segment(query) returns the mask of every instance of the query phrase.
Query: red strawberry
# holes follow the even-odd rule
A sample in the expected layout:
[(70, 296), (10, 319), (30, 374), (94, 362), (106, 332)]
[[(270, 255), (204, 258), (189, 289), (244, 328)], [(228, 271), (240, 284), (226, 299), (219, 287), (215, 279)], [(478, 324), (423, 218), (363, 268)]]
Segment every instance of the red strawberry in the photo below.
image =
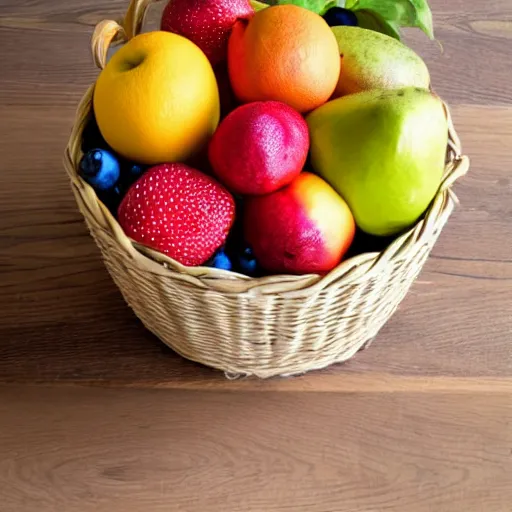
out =
[(254, 10), (248, 0), (170, 0), (163, 12), (161, 23), (161, 30), (177, 33), (189, 39), (201, 48), (213, 65), (227, 58), (227, 44), (232, 27), (238, 19), (249, 19), (254, 14)]
[(234, 199), (226, 189), (212, 178), (184, 164), (175, 163), (158, 165), (150, 169), (136, 182), (130, 188), (120, 204), (118, 211), (119, 222), (126, 234), (135, 241), (159, 251), (188, 266), (200, 265), (208, 260), (225, 241), (234, 220), (235, 206)]

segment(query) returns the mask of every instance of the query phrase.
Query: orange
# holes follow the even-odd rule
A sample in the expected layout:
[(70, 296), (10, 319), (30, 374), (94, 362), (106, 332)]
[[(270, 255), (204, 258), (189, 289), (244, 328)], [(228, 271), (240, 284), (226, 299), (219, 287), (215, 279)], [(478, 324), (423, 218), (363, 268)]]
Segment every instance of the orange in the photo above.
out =
[(115, 53), (98, 78), (94, 93), (94, 110), (101, 133), (111, 147), (125, 158), (147, 164), (181, 162), (196, 154), (205, 146), (218, 125), (220, 113), (219, 93), (214, 72), (204, 53), (193, 43), (184, 37), (167, 32), (157, 31), (136, 36)]
[(229, 40), (228, 51), (228, 63), (230, 77), (234, 92), (240, 101), (245, 102), (271, 100), (282, 101), (302, 113), (312, 110), (326, 102), (331, 96), (339, 79), (340, 63), (338, 44), (331, 29), (321, 16), (304, 8), (293, 5), (281, 5), (267, 8), (256, 13), (251, 20), (240, 20), (235, 25)]

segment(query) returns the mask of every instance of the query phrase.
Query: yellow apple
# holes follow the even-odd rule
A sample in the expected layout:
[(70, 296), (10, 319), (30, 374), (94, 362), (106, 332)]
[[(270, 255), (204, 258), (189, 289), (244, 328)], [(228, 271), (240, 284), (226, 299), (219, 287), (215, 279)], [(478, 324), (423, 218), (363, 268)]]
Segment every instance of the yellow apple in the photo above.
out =
[(115, 53), (100, 74), (95, 87), (93, 100), (94, 110), (99, 128), (106, 141), (114, 150), (127, 159), (146, 164), (184, 161), (201, 150), (208, 141), (218, 125), (220, 113), (219, 93), (214, 72), (206, 56), (194, 43), (179, 35), (162, 31), (156, 31), (136, 36)]

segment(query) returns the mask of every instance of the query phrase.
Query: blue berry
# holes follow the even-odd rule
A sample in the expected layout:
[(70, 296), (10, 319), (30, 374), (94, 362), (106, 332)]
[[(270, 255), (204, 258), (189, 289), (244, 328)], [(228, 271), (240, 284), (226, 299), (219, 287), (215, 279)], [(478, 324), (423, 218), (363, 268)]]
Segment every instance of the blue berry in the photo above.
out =
[(237, 262), (241, 272), (248, 276), (255, 276), (258, 272), (259, 269), (257, 261), (251, 248), (249, 247), (245, 247), (239, 256)]
[(329, 26), (358, 26), (358, 20), (354, 12), (351, 11), (351, 10), (339, 7), (333, 7), (326, 12), (323, 17)]
[(95, 189), (101, 191), (106, 191), (113, 188), (120, 178), (120, 165), (118, 159), (109, 151), (102, 149), (94, 149), (87, 152), (81, 159), (79, 167), (79, 173), (81, 177)]
[(226, 254), (222, 248), (217, 251), (217, 252), (214, 256), (209, 266), (211, 266), (215, 268), (224, 270), (228, 270), (228, 271), (232, 269), (232, 264), (230, 258)]

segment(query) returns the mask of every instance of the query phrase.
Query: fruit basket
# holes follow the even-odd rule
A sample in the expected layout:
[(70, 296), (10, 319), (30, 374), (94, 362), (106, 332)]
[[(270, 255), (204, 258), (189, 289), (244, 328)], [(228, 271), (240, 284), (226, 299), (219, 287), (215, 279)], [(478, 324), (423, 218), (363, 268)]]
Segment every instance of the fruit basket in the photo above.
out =
[[(254, 278), (239, 273), (203, 266), (189, 267), (128, 237), (104, 203), (100, 201), (94, 189), (79, 176), (78, 169), (83, 154), (81, 146), (84, 129), (93, 114), (93, 84), (85, 94), (78, 108), (76, 120), (65, 154), (64, 162), (78, 206), (102, 255), (106, 268), (128, 304), (145, 326), (166, 344), (183, 357), (223, 371), (228, 376), (255, 376), (263, 378), (299, 374), (348, 360), (371, 342), (399, 305), (422, 268), (457, 202), (451, 185), (468, 170), (469, 160), (461, 154), (461, 146), (446, 107), (449, 131), (445, 170), (438, 191), (425, 213), (413, 227), (390, 242), (384, 249), (350, 256), (326, 274), (313, 273), (302, 275), (280, 274)], [(151, 0), (133, 0), (122, 22), (104, 21), (97, 26), (92, 39), (94, 61), (100, 69), (105, 67), (109, 46), (122, 44), (141, 32), (144, 18)]]

